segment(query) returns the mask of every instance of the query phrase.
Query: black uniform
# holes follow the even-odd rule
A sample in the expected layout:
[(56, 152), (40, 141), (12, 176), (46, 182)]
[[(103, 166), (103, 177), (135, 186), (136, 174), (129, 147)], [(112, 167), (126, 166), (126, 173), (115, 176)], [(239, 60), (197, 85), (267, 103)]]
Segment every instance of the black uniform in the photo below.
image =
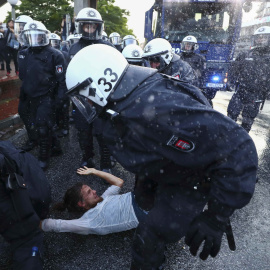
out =
[(196, 85), (197, 83), (197, 78), (195, 73), (191, 66), (186, 62), (182, 60), (181, 60), (179, 55), (174, 54), (172, 59), (169, 65), (164, 69), (162, 69), (161, 73), (168, 75), (173, 77), (190, 83)]
[[(65, 77), (66, 67), (66, 63), (63, 54), (59, 51), (54, 49), (50, 45), (34, 48), (30, 48), (20, 51), (18, 58), (20, 72), (19, 76), (22, 81), (20, 93), (19, 113), (26, 127), (27, 131), (31, 133), (32, 122), (35, 125), (38, 131), (40, 148), (39, 160), (46, 163), (49, 158), (51, 146), (59, 143), (55, 141), (57, 137), (52, 137), (52, 131), (55, 121), (54, 115), (55, 107), (55, 103), (63, 103), (66, 91)], [(46, 168), (47, 164), (44, 165)]]
[(205, 66), (206, 61), (205, 57), (193, 52), (188, 53), (184, 52), (183, 51), (180, 55), (180, 58), (185, 61), (189, 63), (195, 72), (198, 79), (198, 87), (201, 88), (203, 84), (203, 77)]
[[(0, 144), (0, 233), (9, 244), (10, 242), (13, 255), (13, 269), (23, 270), (21, 269), (42, 269), (43, 239), (43, 234), (39, 228), (39, 224), (40, 220), (46, 218), (48, 213), (51, 197), (50, 188), (47, 180), (36, 159), (30, 154), (15, 148), (9, 141), (2, 141)], [(37, 253), (32, 255), (34, 247)], [(20, 184), (26, 184), (26, 188)], [(13, 180), (18, 179), (18, 181)]]
[[(112, 117), (107, 113), (103, 112), (101, 116), (104, 122), (103, 135), (106, 143), (116, 159), (124, 168), (136, 174), (137, 178), (134, 192), (138, 205), (142, 208), (150, 211), (145, 221), (139, 224), (135, 234), (133, 245), (133, 258), (132, 269), (156, 269), (163, 263), (165, 243), (177, 241), (186, 234), (189, 228), (194, 228), (202, 233), (203, 237), (213, 233), (215, 241), (217, 233), (220, 242), (225, 229), (224, 225), (212, 228), (211, 224), (218, 223), (216, 216), (227, 222), (229, 217), (235, 209), (241, 208), (249, 202), (253, 194), (256, 180), (257, 160), (256, 149), (252, 140), (245, 131), (229, 118), (212, 109), (199, 89), (189, 84), (165, 76), (151, 69), (130, 65), (115, 91), (109, 96), (108, 103), (105, 108), (116, 112)], [(207, 202), (211, 204), (211, 211), (201, 213)], [(192, 242), (189, 237), (186, 243)]]
[(231, 117), (235, 122), (236, 120), (242, 110), (242, 127), (248, 132), (249, 132), (256, 117), (259, 111), (260, 106), (265, 100), (267, 96), (270, 92), (269, 88), (270, 82), (270, 72), (269, 68), (270, 58), (270, 48), (257, 48), (245, 53), (241, 53), (236, 59), (231, 68), (229, 74), (230, 84), (235, 84), (236, 88), (236, 91), (229, 103), (227, 111), (229, 117)]
[[(56, 102), (56, 119), (57, 131), (57, 135), (58, 137), (62, 137), (68, 135), (69, 131), (69, 112), (70, 102), (68, 97), (66, 96), (65, 95), (63, 102), (61, 101), (58, 105)], [(65, 59), (66, 63), (66, 66), (69, 61), (69, 54), (65, 51), (61, 51)]]
[[(78, 139), (80, 147), (82, 151), (82, 162), (79, 166), (84, 166), (93, 167), (95, 166), (92, 160), (94, 155), (93, 148), (94, 150), (93, 143), (93, 131), (97, 138), (100, 148), (101, 157), (100, 166), (101, 170), (104, 169), (109, 169), (112, 167), (110, 159), (110, 154), (107, 147), (104, 143), (101, 135), (102, 125), (99, 119), (96, 119), (93, 124), (88, 124), (85, 119), (78, 110), (75, 110), (74, 119), (75, 126), (78, 131)], [(75, 54), (85, 47), (90, 45), (97, 44), (105, 44), (114, 47), (110, 42), (102, 40), (103, 39), (97, 40), (87, 40), (81, 37), (78, 42), (72, 45), (69, 51), (69, 56), (71, 60)], [(94, 131), (92, 130), (94, 126)]]

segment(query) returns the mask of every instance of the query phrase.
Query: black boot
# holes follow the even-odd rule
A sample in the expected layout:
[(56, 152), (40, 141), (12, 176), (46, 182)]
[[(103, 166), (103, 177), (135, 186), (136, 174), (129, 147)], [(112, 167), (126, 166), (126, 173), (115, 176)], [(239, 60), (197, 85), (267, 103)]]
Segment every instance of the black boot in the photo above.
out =
[(100, 170), (111, 173), (112, 164), (111, 157), (108, 147), (106, 146), (102, 137), (102, 135), (98, 135), (97, 138), (99, 144), (100, 156)]
[(25, 126), (27, 131), (28, 139), (26, 143), (20, 148), (23, 150), (27, 152), (30, 151), (35, 148), (38, 144), (38, 132), (34, 124), (35, 123), (33, 123), (25, 124)]
[(21, 147), (22, 150), (26, 152), (30, 151), (36, 147), (38, 143), (36, 142), (38, 141), (32, 141), (28, 139), (26, 143)]
[(90, 168), (94, 168), (95, 166), (95, 164), (93, 160), (94, 153), (93, 152), (93, 141), (92, 130), (89, 129), (89, 130), (78, 131), (78, 137), (79, 143), (82, 153), (82, 161), (81, 159), (80, 167), (82, 167), (86, 166)]
[(40, 127), (39, 129), (39, 133), (40, 137), (39, 142), (40, 149), (39, 150), (39, 164), (42, 169), (45, 170), (48, 168), (50, 155), (51, 145), (51, 131), (49, 131), (48, 127)]

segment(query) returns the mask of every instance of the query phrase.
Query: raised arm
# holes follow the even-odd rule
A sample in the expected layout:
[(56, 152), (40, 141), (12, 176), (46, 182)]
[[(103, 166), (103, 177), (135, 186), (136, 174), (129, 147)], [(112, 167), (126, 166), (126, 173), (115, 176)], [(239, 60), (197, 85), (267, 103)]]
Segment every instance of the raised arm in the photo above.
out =
[(117, 186), (121, 188), (123, 185), (124, 181), (121, 179), (111, 174), (98, 170), (94, 168), (89, 168), (85, 166), (82, 168), (77, 169), (77, 173), (81, 175), (95, 175), (103, 179), (111, 185), (113, 185)]

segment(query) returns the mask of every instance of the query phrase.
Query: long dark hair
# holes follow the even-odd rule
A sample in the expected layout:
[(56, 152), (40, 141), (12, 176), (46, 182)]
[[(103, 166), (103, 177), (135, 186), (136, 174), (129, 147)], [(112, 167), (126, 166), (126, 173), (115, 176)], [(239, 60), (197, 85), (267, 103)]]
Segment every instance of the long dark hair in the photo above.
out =
[(85, 209), (79, 206), (78, 207), (78, 202), (83, 200), (83, 198), (81, 192), (82, 186), (86, 184), (83, 184), (85, 183), (79, 182), (67, 190), (64, 196), (63, 201), (56, 204), (53, 207), (54, 210), (63, 211), (68, 210), (68, 212), (81, 212), (81, 213), (86, 211)]

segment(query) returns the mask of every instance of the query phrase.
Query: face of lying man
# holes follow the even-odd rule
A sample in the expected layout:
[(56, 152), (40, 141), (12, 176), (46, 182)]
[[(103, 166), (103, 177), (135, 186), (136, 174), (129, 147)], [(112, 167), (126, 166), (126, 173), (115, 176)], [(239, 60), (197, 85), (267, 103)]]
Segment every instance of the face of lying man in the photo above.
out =
[(97, 204), (103, 200), (103, 198), (98, 196), (96, 190), (91, 189), (91, 187), (87, 185), (83, 185), (81, 190), (82, 200), (83, 201), (79, 201), (78, 204), (79, 206), (87, 210), (88, 210), (95, 207)]

